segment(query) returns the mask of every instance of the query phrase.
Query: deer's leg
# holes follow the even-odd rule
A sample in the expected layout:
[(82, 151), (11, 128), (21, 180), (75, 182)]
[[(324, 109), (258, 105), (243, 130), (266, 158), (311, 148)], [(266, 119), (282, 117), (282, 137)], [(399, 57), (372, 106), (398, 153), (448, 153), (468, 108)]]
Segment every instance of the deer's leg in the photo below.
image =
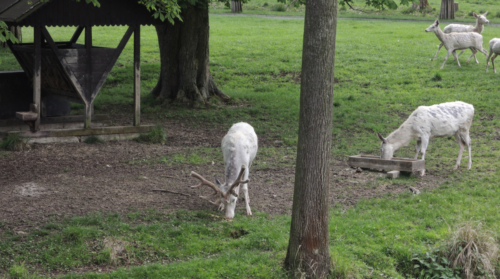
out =
[(467, 133), (465, 137), (465, 141), (466, 141), (465, 143), (468, 147), (468, 152), (469, 158), (468, 169), (470, 170), (472, 165), (471, 152), (471, 140), (469, 135), (467, 131)]
[(448, 51), (446, 56), (445, 57), (444, 61), (440, 69), (443, 69), (446, 62), (449, 56), (452, 52), (453, 51)]
[(467, 66), (468, 65), (471, 58), (474, 57), (476, 59), (476, 63), (478, 63), (475, 53), (476, 55), (477, 51), (477, 50), (473, 48), (470, 48), (472, 52), (472, 55), (468, 58), (467, 62)]
[(418, 158), (418, 156), (420, 149), (421, 145), (421, 141), (422, 140), (418, 139), (416, 145), (416, 151), (415, 160), (419, 159)]
[(453, 50), (452, 53), (454, 57), (457, 62), (458, 66), (461, 67), (461, 65), (460, 65), (458, 57), (456, 53), (456, 50)]
[(431, 61), (435, 60), (436, 59), (439, 52), (441, 48), (444, 44), (442, 42), (438, 47), (438, 49), (434, 57), (430, 59), (432, 60)]
[[(429, 141), (429, 138), (423, 137), (421, 139), (421, 144), (422, 160), (425, 160), (426, 149), (427, 149)], [(422, 170), (421, 172), (421, 176), (424, 176), (425, 174), (425, 170)]]
[(495, 67), (494, 60), (497, 56), (496, 52), (491, 58), (491, 62), (493, 67), (494, 73), (497, 73)]
[(252, 215), (252, 212), (249, 204), (250, 202), (248, 190), (248, 184), (244, 184), (242, 185), (241, 186), (244, 196), (247, 215)]
[(459, 148), (459, 152), (456, 164), (454, 168), (454, 170), (458, 169), (460, 165), (461, 160), (463, 152), (465, 146), (463, 141), (461, 135), (456, 134), (455, 137), (456, 138), (458, 142), (460, 147)]
[(485, 72), (488, 72), (489, 62), (489, 61), (491, 57), (492, 53), (490, 53), (488, 57), (487, 55), (487, 61), (486, 59), (487, 65), (486, 63), (486, 68)]

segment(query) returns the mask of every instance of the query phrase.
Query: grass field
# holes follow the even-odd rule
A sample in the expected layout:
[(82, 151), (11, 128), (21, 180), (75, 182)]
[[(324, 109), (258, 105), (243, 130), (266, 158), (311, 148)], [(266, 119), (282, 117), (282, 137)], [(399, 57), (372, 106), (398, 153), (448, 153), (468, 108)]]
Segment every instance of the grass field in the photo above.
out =
[[(485, 56), (478, 54), (479, 64), (465, 65), (469, 50), (460, 58), (461, 68), (450, 58), (443, 70), (438, 70), (446, 52), (442, 50), (437, 61), (430, 61), (439, 43), (435, 35), (423, 32), (432, 22), (410, 22), (349, 19), (341, 19), (338, 23), (335, 70), (334, 119), (332, 154), (334, 159), (345, 160), (346, 156), (362, 153), (377, 154), (380, 145), (376, 132), (386, 135), (399, 126), (417, 106), (459, 100), (474, 104), (476, 112), (471, 131), (473, 160), (472, 170), (451, 171), (458, 152), (458, 145), (453, 138), (432, 139), (426, 158), (427, 172), (442, 176), (445, 182), (437, 189), (414, 197), (410, 193), (362, 201), (350, 208), (332, 204), (330, 220), (330, 240), (334, 278), (402, 278), (414, 276), (412, 257), (440, 246), (449, 237), (450, 229), (465, 221), (480, 221), (497, 239), (499, 235), (500, 213), (496, 207), (500, 201), (498, 161), (500, 154), (499, 108), (498, 87), (500, 75), (485, 72)], [(35, 278), (49, 276), (61, 276), (65, 278), (284, 278), (286, 274), (281, 265), (285, 256), (290, 222), (290, 216), (272, 216), (262, 213), (249, 217), (240, 215), (232, 222), (223, 222), (215, 212), (177, 212), (170, 214), (149, 211), (133, 213), (123, 216), (117, 214), (84, 216), (57, 223), (49, 223), (21, 238), (12, 231), (0, 235), (0, 275), (15, 278)], [(195, 125), (202, 125), (204, 121), (224, 125), (243, 120), (251, 123), (259, 136), (281, 140), (292, 149), (297, 142), (299, 96), (303, 19), (277, 19), (210, 15), (210, 67), (215, 80), (224, 92), (233, 98), (235, 104), (246, 104), (238, 108), (221, 106), (193, 111), (186, 108), (154, 106), (148, 93), (154, 85), (159, 71), (157, 43), (154, 28), (144, 27), (142, 34), (142, 96), (145, 103), (143, 113), (159, 120), (165, 117), (187, 119)], [(132, 49), (129, 43), (96, 101), (97, 113), (112, 104), (131, 105), (132, 79)], [(125, 28), (96, 28), (94, 39), (97, 46), (115, 46)], [(11, 54), (5, 50), (0, 50), (1, 70), (20, 69)], [(381, 178), (379, 184), (414, 185), (420, 179), (403, 177), (392, 181)], [(110, 242), (122, 245), (127, 251), (114, 260), (105, 244)], [(485, 43), (500, 34), (500, 28), (487, 26), (483, 34)], [(63, 28), (49, 29), (56, 38), (68, 38), (73, 30)], [(396, 152), (397, 157), (412, 157), (415, 148), (411, 146)], [(102, 273), (88, 273), (87, 269), (94, 266), (103, 266)], [(267, 157), (282, 151), (267, 146)], [(24, 35), (28, 38), (30, 30), (26, 28)]]
[[(378, 10), (374, 8), (366, 6), (365, 0), (354, 0), (353, 10), (347, 6), (345, 7), (340, 6), (338, 16), (342, 18), (385, 18), (398, 19), (429, 20), (439, 18), (441, 0), (429, 0), (430, 8), (424, 11), (415, 10), (408, 6), (401, 5), (395, 10), (385, 9), (387, 10)], [(488, 12), (488, 18), (491, 23), (500, 23), (500, 7), (495, 0), (465, 0), (454, 2), (459, 3), (459, 9), (455, 14), (455, 21), (476, 22), (471, 12), (481, 13)], [(251, 0), (247, 3), (243, 4), (243, 14), (260, 14), (274, 16), (303, 16), (305, 11), (305, 6), (301, 5), (296, 7), (283, 4), (276, 1), (262, 0)], [(230, 9), (225, 7), (223, 3), (217, 3), (213, 2), (210, 7), (211, 13), (230, 13)], [(399, 5), (399, 0), (395, 2)]]

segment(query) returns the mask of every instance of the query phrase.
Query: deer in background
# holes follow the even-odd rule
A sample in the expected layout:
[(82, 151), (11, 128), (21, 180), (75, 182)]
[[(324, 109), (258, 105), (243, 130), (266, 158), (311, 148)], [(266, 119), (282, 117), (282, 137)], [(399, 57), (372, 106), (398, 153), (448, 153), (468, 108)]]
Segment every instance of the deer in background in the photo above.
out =
[[(443, 30), (443, 33), (447, 34), (449, 33), (456, 32), (460, 33), (469, 32), (474, 32), (479, 34), (483, 34), (482, 33), (484, 29), (484, 25), (489, 23), (489, 21), (486, 17), (486, 16), (488, 12), (483, 13), (485, 14), (479, 15), (473, 12), (473, 15), (476, 19), (476, 26), (457, 24), (450, 24), (446, 26)], [(444, 44), (442, 43), (438, 46), (438, 50), (433, 58), (431, 58), (431, 61), (435, 60), (441, 48)], [(476, 63), (479, 63), (475, 55), (473, 53)], [(459, 57), (464, 51), (463, 49), (458, 56)]]
[[(459, 168), (464, 147), (467, 146), (469, 158), (468, 169), (470, 169), (472, 164), (471, 155), (471, 141), (469, 132), (474, 114), (474, 108), (472, 105), (459, 101), (427, 106), (419, 106), (400, 127), (385, 138), (379, 133), (378, 136), (382, 142), (381, 147), (381, 159), (391, 160), (394, 152), (400, 148), (409, 144), (412, 139), (417, 139), (415, 159), (418, 159), (419, 150), (422, 152), (422, 160), (425, 160), (426, 151), (430, 138), (437, 137), (455, 136), (460, 146), (458, 158), (454, 169)], [(425, 175), (425, 169), (421, 174)]]
[(490, 40), (489, 45), (489, 55), (487, 59), (486, 72), (488, 71), (489, 63), (490, 58), (491, 58), (491, 62), (493, 66), (494, 73), (496, 73), (495, 65), (494, 64), (494, 60), (500, 53), (500, 39), (498, 38), (494, 38)]
[(225, 208), (225, 217), (229, 219), (234, 219), (236, 203), (239, 196), (240, 184), (244, 195), (247, 215), (252, 215), (251, 209), (249, 205), (250, 201), (248, 191), (248, 179), (250, 167), (257, 153), (258, 147), (258, 138), (252, 126), (247, 123), (241, 122), (233, 125), (223, 139), (221, 144), (225, 166), (225, 183), (223, 184), (216, 178), (216, 185), (195, 172), (191, 172), (191, 176), (193, 176), (200, 180), (200, 184), (191, 187), (198, 188), (204, 185), (210, 187), (215, 191), (213, 195), (216, 199), (215, 201), (210, 201), (208, 197), (200, 196), (208, 200), (213, 204), (219, 204), (219, 209), (222, 210)]
[(465, 49), (470, 48), (473, 53), (467, 61), (467, 65), (470, 60), (475, 54), (478, 50), (487, 56), (488, 55), (486, 50), (482, 46), (483, 41), (483, 37), (479, 34), (474, 32), (458, 33), (452, 33), (446, 34), (440, 29), (438, 19), (432, 25), (425, 29), (426, 32), (434, 32), (437, 37), (444, 45), (447, 50), (447, 54), (442, 65), (440, 69), (444, 69), (443, 68), (450, 54), (452, 54), (456, 60), (459, 67), (461, 67), (455, 50), (461, 50)]

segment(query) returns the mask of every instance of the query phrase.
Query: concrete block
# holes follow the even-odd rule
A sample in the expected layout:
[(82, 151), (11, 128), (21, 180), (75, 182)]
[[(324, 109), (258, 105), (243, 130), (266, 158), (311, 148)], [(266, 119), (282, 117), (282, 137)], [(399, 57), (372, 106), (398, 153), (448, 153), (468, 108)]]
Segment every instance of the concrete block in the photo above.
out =
[(399, 177), (400, 173), (400, 171), (398, 171), (394, 170), (396, 171), (391, 171), (387, 172), (387, 177), (393, 179)]

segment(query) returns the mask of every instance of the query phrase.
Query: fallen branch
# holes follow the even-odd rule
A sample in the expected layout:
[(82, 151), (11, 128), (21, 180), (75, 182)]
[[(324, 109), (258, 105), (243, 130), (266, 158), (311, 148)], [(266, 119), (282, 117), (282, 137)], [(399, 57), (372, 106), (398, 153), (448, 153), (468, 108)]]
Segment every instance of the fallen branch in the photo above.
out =
[(170, 193), (177, 194), (185, 196), (191, 197), (191, 195), (186, 194), (173, 191), (162, 189), (153, 189), (152, 191), (162, 192), (166, 192)]
[(162, 176), (160, 177), (171, 178), (181, 180), (180, 178), (171, 176)]

